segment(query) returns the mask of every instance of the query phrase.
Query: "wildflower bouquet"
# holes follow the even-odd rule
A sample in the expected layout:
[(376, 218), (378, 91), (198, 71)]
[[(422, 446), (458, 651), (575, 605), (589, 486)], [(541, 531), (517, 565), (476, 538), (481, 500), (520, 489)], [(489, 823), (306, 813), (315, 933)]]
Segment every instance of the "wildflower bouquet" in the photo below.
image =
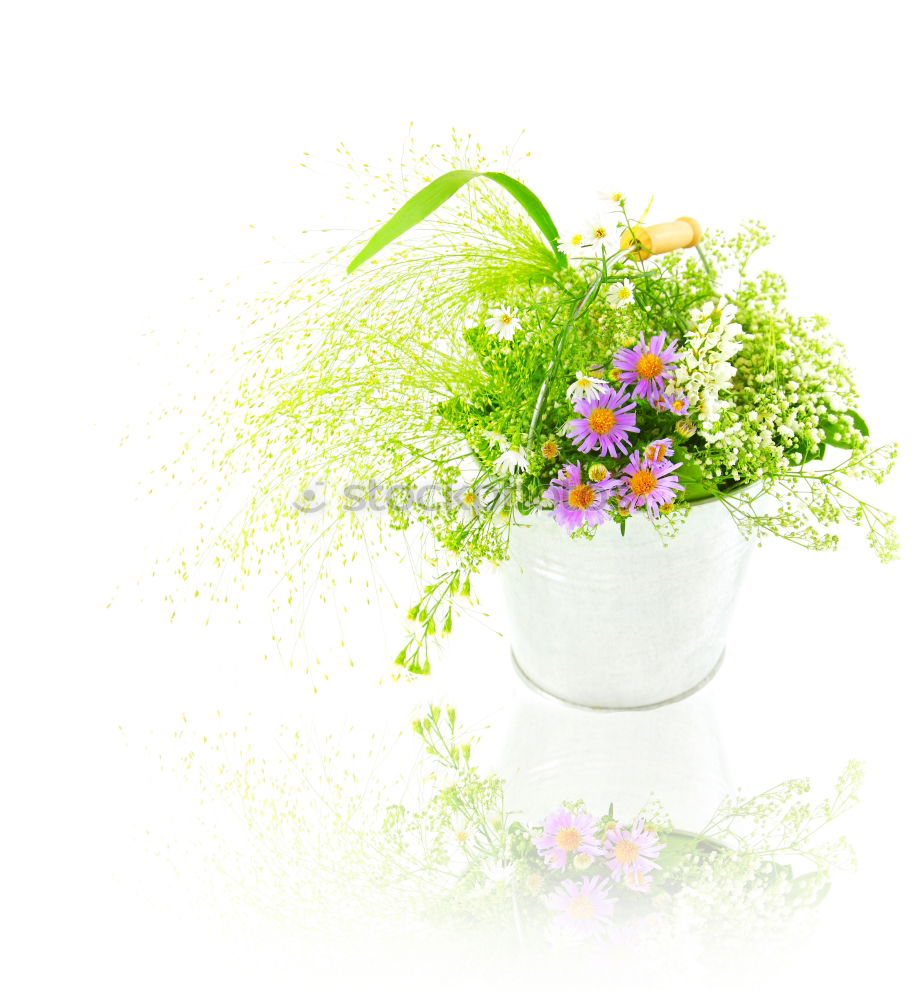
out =
[[(690, 508), (710, 500), (720, 502), (747, 537), (774, 534), (815, 550), (834, 549), (841, 520), (864, 528), (872, 547), (884, 561), (898, 548), (890, 517), (855, 492), (854, 480), (880, 480), (893, 464), (894, 446), (872, 446), (843, 350), (825, 329), (825, 320), (791, 315), (780, 275), (750, 269), (753, 255), (769, 242), (759, 223), (748, 223), (739, 232), (703, 234), (695, 219), (645, 225), (647, 209), (634, 217), (622, 193), (607, 194), (600, 215), (586, 226), (559, 231), (540, 199), (513, 176), (484, 168), (469, 152), (432, 180), (432, 156), (419, 158), (420, 180), (427, 182), (358, 250), (342, 247), (324, 267), (301, 278), (270, 304), (272, 329), (246, 351), (249, 367), (227, 413), (236, 436), (220, 463), (232, 476), (258, 468), (263, 484), (249, 499), (226, 548), (246, 562), (254, 549), (255, 528), (261, 522), (272, 529), (268, 546), (337, 551), (342, 531), (367, 531), (360, 513), (380, 511), (389, 529), (416, 529), (424, 540), (423, 581), (410, 615), (415, 633), (396, 659), (413, 673), (430, 670), (430, 645), (452, 626), (454, 602), (469, 595), (473, 572), (508, 557), (512, 527), (537, 512), (558, 522), (564, 533), (624, 532), (630, 520), (642, 519), (666, 537), (682, 530)], [(302, 516), (298, 532), (277, 530)]]

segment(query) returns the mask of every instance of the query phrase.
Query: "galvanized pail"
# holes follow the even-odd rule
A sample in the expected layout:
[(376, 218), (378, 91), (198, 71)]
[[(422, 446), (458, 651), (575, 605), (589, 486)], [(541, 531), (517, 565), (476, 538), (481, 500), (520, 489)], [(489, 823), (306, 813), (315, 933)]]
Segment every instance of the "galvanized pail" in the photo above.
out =
[(741, 535), (730, 513), (719, 500), (694, 504), (676, 536), (666, 544), (642, 513), (631, 517), (624, 536), (613, 522), (601, 525), (593, 539), (571, 539), (546, 510), (534, 513), (511, 529), (510, 558), (501, 567), (514, 665), (534, 688), (567, 702), (595, 709), (637, 709), (654, 707), (691, 695), (710, 679), (721, 662), (733, 608), (753, 545)]

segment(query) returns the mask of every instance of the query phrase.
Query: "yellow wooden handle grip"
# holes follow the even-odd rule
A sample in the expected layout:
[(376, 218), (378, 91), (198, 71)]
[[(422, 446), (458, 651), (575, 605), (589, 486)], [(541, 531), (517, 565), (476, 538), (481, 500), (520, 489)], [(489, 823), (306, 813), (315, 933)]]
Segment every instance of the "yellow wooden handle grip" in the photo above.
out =
[(699, 223), (691, 217), (679, 217), (677, 220), (645, 227), (639, 225), (631, 226), (623, 232), (620, 243), (621, 250), (633, 245), (637, 248), (629, 255), (636, 260), (644, 260), (653, 255), (679, 249), (693, 247), (701, 241), (703, 233)]

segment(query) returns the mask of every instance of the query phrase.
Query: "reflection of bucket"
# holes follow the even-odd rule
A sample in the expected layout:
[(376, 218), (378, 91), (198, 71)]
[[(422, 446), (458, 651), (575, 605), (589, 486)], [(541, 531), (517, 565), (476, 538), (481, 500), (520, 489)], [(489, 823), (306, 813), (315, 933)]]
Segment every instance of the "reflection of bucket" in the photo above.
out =
[(703, 695), (647, 713), (599, 713), (566, 706), (523, 689), (514, 703), (499, 773), (506, 778), (505, 805), (531, 823), (538, 823), (564, 801), (583, 800), (588, 810), (600, 816), (612, 802), (617, 818), (628, 820), (639, 814), (653, 800), (659, 800), (676, 828), (701, 830), (725, 795), (733, 792), (708, 698)]
[(585, 707), (620, 709), (653, 707), (688, 695), (708, 681), (719, 665), (735, 600), (752, 546), (743, 538), (722, 502), (710, 501), (692, 506), (679, 534), (666, 545), (641, 513), (628, 520), (624, 537), (612, 522), (601, 526), (592, 540), (573, 539), (545, 513), (533, 516), (511, 530), (510, 557), (502, 569), (514, 663), (527, 680), (546, 693)]

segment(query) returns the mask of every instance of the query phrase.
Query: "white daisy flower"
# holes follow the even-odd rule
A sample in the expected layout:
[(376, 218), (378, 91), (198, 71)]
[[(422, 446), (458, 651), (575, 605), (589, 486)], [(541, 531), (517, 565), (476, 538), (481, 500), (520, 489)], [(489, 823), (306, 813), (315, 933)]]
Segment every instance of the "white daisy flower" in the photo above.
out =
[(524, 471), (528, 465), (528, 459), (523, 449), (519, 447), (512, 447), (504, 451), (499, 458), (494, 461), (494, 469), (499, 473), (505, 475), (512, 475), (519, 471)]
[(457, 813), (453, 817), (452, 824), (451, 824), (455, 839), (458, 844), (464, 844), (470, 841), (471, 837), (471, 830), (467, 818), (461, 814)]
[(584, 234), (585, 244), (591, 247), (595, 254), (603, 250), (612, 252), (618, 250), (620, 228), (615, 221), (611, 221), (602, 216), (591, 222)]
[(474, 519), (480, 513), (481, 507), (480, 498), (476, 489), (471, 486), (464, 486), (455, 490), (452, 496), (454, 502), (460, 510), (460, 515), (465, 519)]
[(617, 308), (621, 308), (634, 303), (634, 285), (628, 278), (609, 286), (606, 293), (607, 299)]
[(558, 249), (570, 259), (577, 259), (582, 258), (585, 254), (585, 234), (579, 231), (564, 237), (559, 237), (557, 241)]
[(601, 190), (598, 193), (604, 211), (609, 212), (617, 211), (622, 212), (625, 196), (624, 192), (615, 190)]
[(608, 388), (608, 383), (602, 379), (585, 375), (579, 370), (576, 374), (576, 381), (570, 385), (567, 391), (567, 399), (573, 403), (579, 400), (585, 400), (592, 401), (598, 399), (603, 392)]
[(495, 334), (502, 340), (511, 341), (515, 332), (521, 328), (522, 322), (517, 316), (515, 310), (499, 305), (489, 310), (489, 315), (484, 327), (491, 333)]
[(492, 860), (485, 863), (481, 869), (487, 881), (496, 885), (503, 885), (510, 882), (515, 872), (515, 866), (512, 864), (496, 860)]
[(503, 450), (509, 449), (510, 445), (508, 439), (503, 435), (499, 433), (491, 431), (481, 431), (483, 437)]

